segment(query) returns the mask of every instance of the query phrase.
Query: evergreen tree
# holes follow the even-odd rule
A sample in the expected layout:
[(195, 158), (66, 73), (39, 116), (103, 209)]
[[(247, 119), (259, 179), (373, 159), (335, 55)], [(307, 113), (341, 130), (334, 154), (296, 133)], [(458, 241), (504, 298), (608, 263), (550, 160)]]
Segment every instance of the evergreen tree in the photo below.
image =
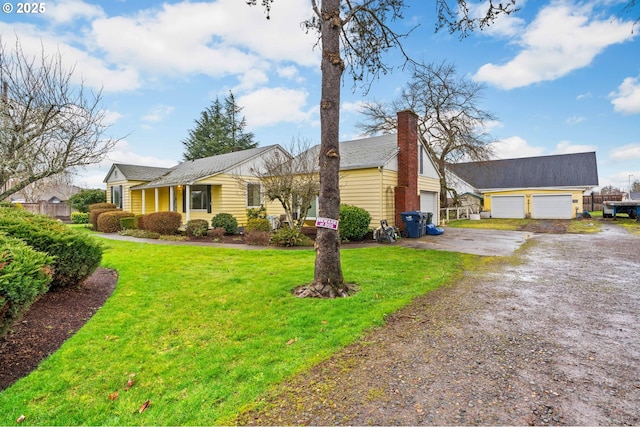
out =
[(246, 124), (245, 118), (240, 116), (243, 107), (238, 106), (232, 93), (224, 99), (224, 105), (218, 98), (205, 110), (201, 114), (200, 118), (195, 120), (195, 127), (189, 131), (189, 136), (182, 142), (185, 147), (183, 155), (184, 160), (192, 160), (256, 147), (257, 143), (253, 141), (254, 133), (244, 131)]

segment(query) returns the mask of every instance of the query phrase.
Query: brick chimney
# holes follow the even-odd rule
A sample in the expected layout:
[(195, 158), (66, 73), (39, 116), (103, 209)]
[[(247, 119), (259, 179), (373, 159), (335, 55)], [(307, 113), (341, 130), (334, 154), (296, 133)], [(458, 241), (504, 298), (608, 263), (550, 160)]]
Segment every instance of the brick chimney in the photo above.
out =
[(411, 111), (406, 110), (397, 113), (398, 133), (397, 138), (397, 142), (399, 150), (398, 157), (398, 182), (395, 188), (395, 225), (404, 229), (404, 223), (400, 214), (402, 212), (420, 210), (420, 198), (418, 192), (418, 142), (417, 115)]

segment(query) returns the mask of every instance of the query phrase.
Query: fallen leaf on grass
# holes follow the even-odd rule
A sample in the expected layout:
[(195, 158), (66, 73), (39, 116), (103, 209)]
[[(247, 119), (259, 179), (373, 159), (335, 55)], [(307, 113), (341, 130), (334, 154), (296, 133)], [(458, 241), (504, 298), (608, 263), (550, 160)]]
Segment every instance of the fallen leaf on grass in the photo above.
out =
[(296, 342), (297, 342), (297, 338), (292, 338), (294, 339), (290, 339), (287, 343), (287, 345), (290, 345)]
[(139, 413), (143, 413), (145, 411), (149, 408), (151, 404), (149, 399), (147, 399), (141, 407), (140, 406)]
[(135, 381), (131, 379), (130, 378), (127, 382), (125, 389), (128, 392), (135, 383)]
[(119, 394), (118, 391), (117, 391), (110, 393), (108, 397), (109, 400), (114, 401), (117, 399)]
[(16, 423), (21, 423), (27, 418), (23, 415), (21, 415), (16, 421)]

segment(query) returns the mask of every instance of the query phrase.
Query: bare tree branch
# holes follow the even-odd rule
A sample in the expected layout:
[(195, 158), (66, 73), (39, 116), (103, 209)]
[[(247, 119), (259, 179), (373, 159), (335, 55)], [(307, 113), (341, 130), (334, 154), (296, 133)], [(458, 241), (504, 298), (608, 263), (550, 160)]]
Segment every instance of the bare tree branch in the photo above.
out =
[(23, 50), (18, 38), (15, 47), (9, 51), (0, 39), (0, 78), (2, 94), (0, 109), (0, 200), (42, 179), (102, 161), (119, 140), (106, 137), (105, 111), (101, 109), (101, 91), (94, 93), (86, 90), (83, 84), (75, 85), (70, 81), (75, 69), (63, 67), (62, 55), (58, 52), (48, 56), (43, 47), (40, 57), (30, 57)]

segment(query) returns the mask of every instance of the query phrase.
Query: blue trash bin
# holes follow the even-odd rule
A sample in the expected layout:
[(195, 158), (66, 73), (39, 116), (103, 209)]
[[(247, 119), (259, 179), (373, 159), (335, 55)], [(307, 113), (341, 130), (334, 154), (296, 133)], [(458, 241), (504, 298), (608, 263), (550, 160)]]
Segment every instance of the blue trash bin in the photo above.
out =
[(401, 212), (402, 219), (405, 224), (405, 231), (406, 237), (413, 238), (419, 238), (421, 235), (421, 216), (419, 212), (415, 211), (408, 212)]

